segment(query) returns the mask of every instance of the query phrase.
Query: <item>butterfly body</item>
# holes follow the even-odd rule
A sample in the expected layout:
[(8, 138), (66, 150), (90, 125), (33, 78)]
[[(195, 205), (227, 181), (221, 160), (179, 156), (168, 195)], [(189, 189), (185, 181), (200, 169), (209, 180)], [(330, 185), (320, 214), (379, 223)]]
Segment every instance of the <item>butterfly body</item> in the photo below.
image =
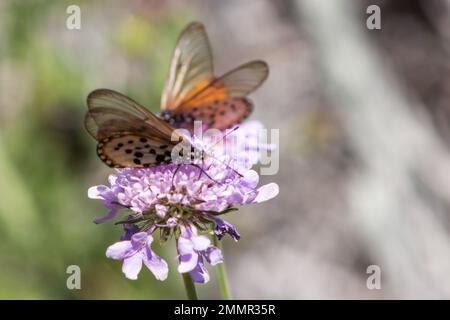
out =
[(165, 111), (162, 111), (159, 115), (159, 117), (175, 128), (184, 128), (186, 127), (186, 123), (192, 123), (196, 120), (189, 114), (183, 114), (177, 115), (173, 112), (169, 110)]
[(88, 110), (85, 119), (85, 128), (97, 141), (97, 155), (107, 166), (118, 168), (132, 167), (141, 168), (175, 162), (173, 155), (190, 160), (208, 157), (204, 151), (193, 147), (173, 152), (175, 147), (180, 143), (188, 142), (186, 138), (176, 132), (176, 128), (194, 129), (194, 121), (201, 121), (203, 127), (223, 130), (234, 126), (248, 117), (253, 109), (253, 104), (245, 97), (257, 88), (268, 76), (268, 65), (262, 61), (253, 61), (242, 65), (218, 77), (214, 76), (211, 50), (204, 27), (201, 23), (193, 22), (186, 27), (179, 37), (172, 59), (168, 79), (161, 100), (161, 111), (160, 118), (133, 100), (115, 91), (106, 89), (97, 89), (90, 93), (87, 100)]

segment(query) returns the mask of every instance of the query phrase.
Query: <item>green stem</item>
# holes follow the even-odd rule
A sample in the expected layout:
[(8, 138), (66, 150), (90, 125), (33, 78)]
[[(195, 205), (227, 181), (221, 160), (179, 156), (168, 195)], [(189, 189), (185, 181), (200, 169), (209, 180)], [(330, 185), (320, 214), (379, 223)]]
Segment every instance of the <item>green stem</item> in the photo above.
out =
[(182, 275), (188, 299), (191, 300), (198, 300), (197, 294), (196, 291), (195, 286), (189, 274), (190, 273), (183, 273)]
[[(218, 280), (219, 286), (223, 300), (231, 300), (232, 296), (226, 273), (225, 262), (222, 262), (216, 266), (216, 273)], [(223, 252), (221, 243), (214, 234), (213, 236), (213, 240), (214, 246), (215, 246)]]

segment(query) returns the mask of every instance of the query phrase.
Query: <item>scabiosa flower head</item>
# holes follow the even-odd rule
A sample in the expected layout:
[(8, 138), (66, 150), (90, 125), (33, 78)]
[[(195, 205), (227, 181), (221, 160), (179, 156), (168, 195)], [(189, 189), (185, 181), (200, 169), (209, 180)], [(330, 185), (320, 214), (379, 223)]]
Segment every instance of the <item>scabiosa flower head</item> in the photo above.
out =
[(236, 205), (259, 203), (273, 198), (278, 192), (278, 185), (271, 183), (256, 189), (259, 177), (255, 171), (249, 170), (242, 174), (215, 160), (205, 161), (204, 169), (190, 165), (183, 165), (179, 166), (175, 164), (161, 165), (157, 167), (141, 169), (123, 169), (115, 175), (111, 175), (109, 179), (111, 187), (102, 185), (91, 187), (88, 192), (88, 197), (96, 199), (102, 199), (106, 207), (112, 210), (103, 217), (95, 220), (96, 223), (101, 223), (116, 217), (119, 208), (128, 208), (132, 211), (131, 220), (152, 218), (155, 223), (162, 224), (172, 217), (183, 219), (185, 213), (189, 213), (188, 218), (198, 213), (199, 217), (206, 216), (205, 213), (216, 215)]
[(278, 195), (278, 185), (272, 183), (258, 187), (259, 175), (251, 169), (242, 169), (238, 171), (229, 166), (225, 156), (220, 159), (216, 157), (207, 158), (196, 164), (163, 164), (153, 167), (140, 169), (128, 168), (119, 171), (109, 177), (109, 186), (102, 185), (91, 187), (87, 193), (90, 198), (101, 199), (109, 212), (103, 217), (96, 219), (94, 223), (101, 223), (115, 218), (121, 209), (127, 210), (127, 215), (117, 222), (124, 226), (124, 233), (120, 241), (109, 247), (106, 254), (109, 258), (123, 260), (123, 271), (128, 279), (136, 279), (144, 263), (157, 279), (164, 280), (167, 276), (167, 263), (155, 254), (149, 247), (153, 240), (152, 234), (158, 229), (160, 242), (163, 243), (172, 237), (176, 237), (180, 263), (178, 269), (179, 273), (189, 273), (194, 282), (205, 283), (210, 279), (205, 266), (205, 261), (214, 266), (222, 261), (222, 254), (219, 249), (212, 245), (206, 234), (217, 236), (219, 240), (227, 233), (235, 240), (239, 240), (240, 236), (235, 227), (217, 216), (236, 210), (235, 206), (263, 202)]

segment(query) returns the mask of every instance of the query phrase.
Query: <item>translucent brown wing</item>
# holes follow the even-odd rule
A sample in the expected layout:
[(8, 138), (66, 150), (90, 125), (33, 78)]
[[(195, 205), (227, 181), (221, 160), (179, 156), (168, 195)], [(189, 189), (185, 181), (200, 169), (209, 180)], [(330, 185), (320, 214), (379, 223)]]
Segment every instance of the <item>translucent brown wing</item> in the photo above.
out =
[(195, 94), (211, 83), (213, 79), (213, 64), (211, 50), (208, 38), (202, 23), (194, 22), (188, 25), (180, 35), (174, 51), (170, 67), (168, 79), (162, 95), (161, 106), (161, 110), (174, 110), (183, 101)]
[(101, 160), (111, 167), (146, 167), (170, 161), (170, 152), (176, 144), (181, 142), (183, 138), (175, 133), (173, 128), (153, 114), (147, 109), (131, 99), (115, 91), (104, 89), (99, 89), (89, 94), (87, 101), (89, 110), (85, 118), (85, 126), (87, 130), (98, 142), (97, 153)]
[(92, 125), (96, 124), (98, 128), (98, 134), (104, 134), (105, 129), (110, 131), (119, 128), (122, 130), (126, 128), (130, 131), (133, 129), (147, 130), (147, 133), (157, 136), (164, 139), (171, 136), (174, 129), (169, 125), (140, 104), (124, 95), (115, 91), (107, 89), (97, 89), (90, 93), (87, 98), (87, 103), (89, 110), (90, 117), (93, 117), (93, 123), (90, 119), (88, 123), (90, 127), (89, 132), (94, 131)]

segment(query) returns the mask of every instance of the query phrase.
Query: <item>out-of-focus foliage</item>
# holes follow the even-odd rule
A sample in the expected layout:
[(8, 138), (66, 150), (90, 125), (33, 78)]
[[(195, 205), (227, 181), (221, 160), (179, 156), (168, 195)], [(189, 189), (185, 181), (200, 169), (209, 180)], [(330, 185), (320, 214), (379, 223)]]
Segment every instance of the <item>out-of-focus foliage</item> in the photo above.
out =
[[(166, 8), (161, 2), (156, 13), (138, 2), (80, 2), (82, 18), (82, 30), (67, 30), (66, 25), (66, 9), (70, 2), (58, 1), (7, 1), (0, 4), (1, 33), (0, 58), (0, 267), (0, 298), (184, 298), (180, 277), (172, 268), (168, 281), (162, 283), (155, 280), (149, 272), (142, 272), (139, 281), (127, 281), (120, 272), (121, 263), (105, 259), (105, 248), (120, 237), (120, 227), (109, 225), (93, 225), (92, 220), (106, 211), (99, 203), (88, 199), (86, 194), (88, 186), (105, 182), (109, 171), (95, 157), (95, 144), (83, 128), (83, 119), (86, 109), (85, 98), (89, 91), (99, 87), (108, 87), (130, 94), (154, 110), (159, 107), (159, 95), (164, 82), (172, 49), (179, 31), (189, 19), (188, 10), (182, 7)], [(66, 286), (66, 267), (73, 264), (80, 266), (82, 274), (82, 290), (68, 290)], [(175, 262), (175, 251), (171, 249), (160, 252), (169, 262)]]

